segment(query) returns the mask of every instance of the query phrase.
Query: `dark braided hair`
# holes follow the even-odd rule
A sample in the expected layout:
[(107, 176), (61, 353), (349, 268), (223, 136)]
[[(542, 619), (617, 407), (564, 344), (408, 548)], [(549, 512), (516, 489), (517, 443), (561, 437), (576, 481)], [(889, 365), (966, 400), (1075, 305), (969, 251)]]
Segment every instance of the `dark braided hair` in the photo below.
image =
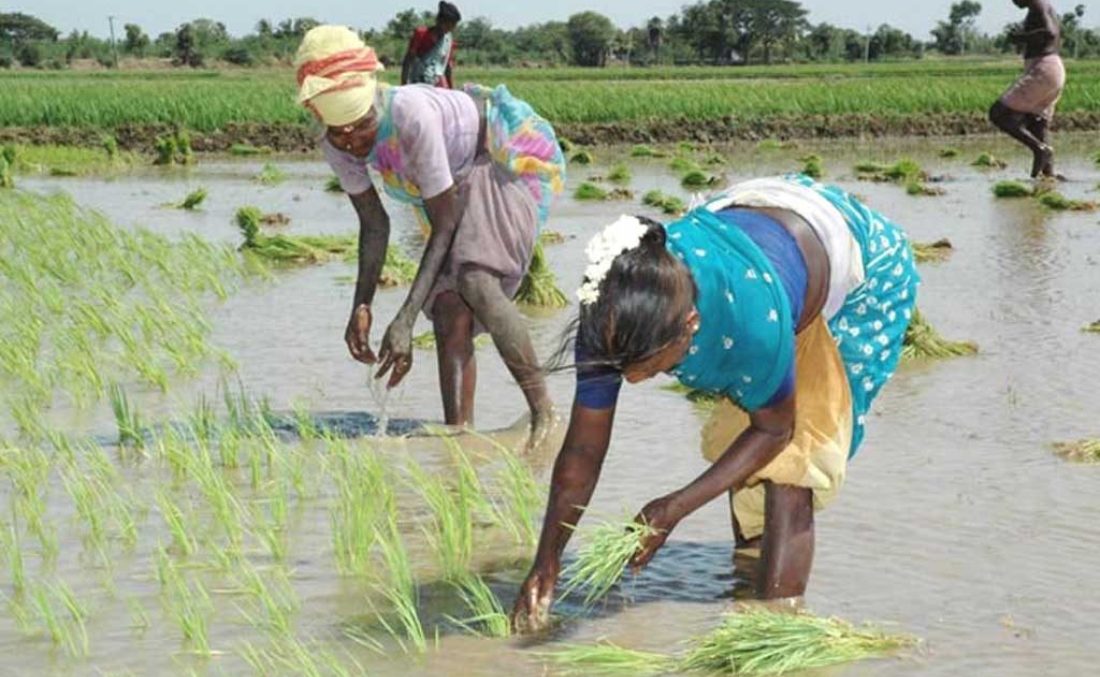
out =
[[(610, 269), (599, 285), (599, 297), (594, 303), (581, 305), (579, 315), (566, 331), (565, 340), (551, 364), (563, 365), (570, 354), (573, 343), (581, 346), (591, 365), (612, 367), (618, 369), (644, 360), (683, 336), (685, 329), (683, 320), (693, 309), (697, 296), (697, 290), (694, 280), (684, 264), (666, 248), (666, 232), (662, 224), (646, 217), (638, 217), (648, 228), (638, 247), (624, 252), (615, 258)], [(550, 367), (555, 372), (563, 367)]]

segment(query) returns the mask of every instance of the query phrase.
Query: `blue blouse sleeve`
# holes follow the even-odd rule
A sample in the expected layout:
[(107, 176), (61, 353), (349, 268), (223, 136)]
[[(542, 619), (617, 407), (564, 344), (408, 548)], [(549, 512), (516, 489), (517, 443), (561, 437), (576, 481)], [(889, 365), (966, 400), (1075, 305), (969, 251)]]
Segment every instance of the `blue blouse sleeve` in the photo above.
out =
[(795, 361), (792, 360), (791, 364), (787, 372), (775, 393), (765, 405), (768, 407), (774, 406), (782, 402), (794, 392), (795, 388)]
[(590, 359), (582, 346), (578, 343), (575, 349), (576, 381), (575, 402), (587, 408), (598, 410), (610, 409), (616, 404), (622, 381), (621, 373), (614, 368), (587, 364)]

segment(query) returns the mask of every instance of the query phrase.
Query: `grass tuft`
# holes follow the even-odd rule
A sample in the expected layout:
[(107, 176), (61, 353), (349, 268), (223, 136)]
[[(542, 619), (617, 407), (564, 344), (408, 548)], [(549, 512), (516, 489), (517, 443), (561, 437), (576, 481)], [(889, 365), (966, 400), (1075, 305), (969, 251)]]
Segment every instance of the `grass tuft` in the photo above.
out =
[(819, 155), (813, 154), (800, 159), (804, 164), (801, 173), (814, 179), (820, 179), (824, 177), (825, 172), (822, 158)]
[(642, 201), (644, 205), (655, 207), (661, 210), (664, 214), (671, 215), (678, 215), (686, 211), (686, 206), (680, 198), (667, 195), (659, 190), (655, 189), (647, 192), (643, 195)]
[(1031, 197), (1035, 194), (1032, 187), (1022, 182), (1013, 180), (999, 181), (994, 185), (992, 191), (996, 198), (1016, 198)]
[(269, 186), (279, 184), (286, 180), (287, 176), (279, 167), (270, 163), (265, 163), (260, 172), (256, 175), (255, 180), (264, 185)]
[(175, 205), (176, 208), (192, 211), (198, 209), (209, 195), (205, 188), (200, 187), (191, 192), (180, 202)]
[(987, 152), (983, 152), (973, 161), (972, 166), (982, 168), (999, 169), (1003, 169), (1007, 167), (1007, 162), (1004, 161)]
[(606, 200), (610, 197), (608, 191), (593, 183), (587, 181), (580, 184), (574, 192), (574, 199), (581, 201), (601, 201)]
[(273, 148), (266, 146), (258, 147), (245, 143), (239, 143), (231, 146), (229, 150), (230, 154), (234, 156), (240, 156), (245, 157), (249, 156), (268, 155), (273, 153)]
[(598, 675), (632, 677), (640, 677), (674, 672), (676, 668), (676, 658), (668, 655), (625, 648), (605, 640), (592, 645), (568, 645), (558, 650), (541, 653), (540, 657), (552, 663), (556, 669), (555, 673), (567, 675)]
[(936, 263), (944, 261), (950, 256), (953, 251), (953, 246), (950, 240), (946, 238), (941, 239), (930, 243), (912, 242), (912, 247), (915, 259), (917, 263)]
[(701, 170), (691, 170), (684, 174), (681, 179), (681, 183), (682, 187), (688, 190), (700, 189), (715, 186), (719, 181), (718, 177), (708, 174)]
[(1069, 461), (1087, 463), (1100, 463), (1100, 439), (1093, 438), (1070, 442), (1054, 443), (1054, 450), (1057, 455)]
[(650, 146), (641, 144), (633, 146), (631, 153), (631, 157), (638, 158), (662, 158), (668, 156), (665, 152), (655, 149)]
[(628, 166), (624, 163), (619, 163), (614, 166), (609, 173), (607, 179), (613, 183), (620, 184), (628, 184), (632, 178), (632, 174)]

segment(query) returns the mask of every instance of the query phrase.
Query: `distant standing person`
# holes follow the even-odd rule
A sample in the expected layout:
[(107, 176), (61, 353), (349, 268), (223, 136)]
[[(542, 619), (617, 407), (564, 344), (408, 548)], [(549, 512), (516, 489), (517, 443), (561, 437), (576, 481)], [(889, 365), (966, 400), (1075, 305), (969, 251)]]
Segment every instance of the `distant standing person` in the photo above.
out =
[(401, 84), (427, 84), (453, 90), (452, 70), (454, 65), (455, 43), (452, 33), (462, 18), (456, 5), (446, 2), (440, 2), (435, 24), (431, 27), (421, 26), (415, 30), (408, 46), (402, 65)]
[(1048, 0), (1012, 0), (1017, 7), (1029, 9), (1021, 30), (1012, 37), (1024, 46), (1025, 69), (1023, 74), (1000, 98), (990, 110), (990, 120), (999, 128), (1028, 147), (1033, 153), (1032, 177), (1054, 177), (1054, 154), (1048, 132), (1056, 106), (1065, 85), (1066, 76), (1063, 62), (1059, 54), (1061, 45), (1061, 26), (1056, 12)]

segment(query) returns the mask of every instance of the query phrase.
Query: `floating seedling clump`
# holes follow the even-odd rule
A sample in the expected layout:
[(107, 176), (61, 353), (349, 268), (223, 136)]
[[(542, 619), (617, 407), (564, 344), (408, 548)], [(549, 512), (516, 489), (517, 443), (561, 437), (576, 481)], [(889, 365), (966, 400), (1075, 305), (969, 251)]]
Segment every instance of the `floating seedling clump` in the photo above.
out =
[(667, 153), (653, 148), (647, 145), (635, 145), (631, 151), (631, 157), (638, 158), (662, 158), (667, 156)]
[(953, 246), (950, 240), (946, 238), (929, 243), (913, 242), (912, 245), (914, 256), (917, 263), (936, 263), (944, 261), (950, 256), (953, 251)]
[(1100, 463), (1100, 439), (1096, 438), (1091, 438), (1065, 443), (1055, 443), (1054, 450), (1057, 455), (1070, 461), (1088, 463)]
[(695, 171), (701, 171), (701, 168), (697, 162), (689, 157), (677, 156), (669, 163), (669, 167), (672, 171), (677, 172), (682, 174)]
[(632, 174), (628, 166), (624, 163), (619, 163), (612, 168), (607, 177), (610, 182), (620, 184), (628, 184), (632, 178)]
[(237, 210), (235, 218), (236, 224), (244, 238), (240, 250), (267, 261), (282, 264), (307, 264), (320, 263), (336, 259), (348, 259), (355, 257), (357, 241), (356, 236), (310, 236), (268, 235), (260, 232), (260, 226), (264, 219), (264, 215), (257, 207), (243, 207)]
[(344, 191), (339, 179), (337, 176), (331, 176), (326, 180), (325, 187), (325, 191), (333, 193), (343, 193)]
[(957, 148), (951, 147), (940, 149), (939, 154), (940, 158), (948, 159), (952, 159), (958, 157), (961, 153)]
[(577, 187), (574, 193), (574, 199), (581, 201), (600, 201), (609, 199), (609, 194), (607, 190), (591, 182), (584, 182)]
[(911, 360), (922, 359), (941, 359), (962, 356), (975, 355), (978, 351), (978, 347), (975, 343), (968, 341), (950, 341), (943, 338), (925, 319), (919, 310), (914, 310), (904, 338), (902, 354), (903, 359)]
[(570, 163), (581, 165), (589, 165), (593, 163), (595, 159), (592, 153), (586, 150), (579, 150), (572, 155), (569, 159)]
[(918, 163), (908, 158), (904, 158), (892, 164), (886, 164), (874, 162), (861, 162), (854, 167), (858, 179), (865, 180), (895, 183), (905, 186), (907, 194), (917, 196), (935, 196), (943, 194), (943, 190), (938, 187), (926, 185), (933, 180), (921, 167)]
[(561, 244), (566, 241), (566, 237), (561, 232), (550, 230), (543, 230), (539, 236), (539, 242), (544, 246), (549, 246)]
[(678, 215), (686, 211), (686, 206), (680, 198), (667, 195), (659, 190), (654, 189), (645, 193), (642, 199), (643, 204), (660, 209), (664, 214), (671, 215)]
[(800, 159), (804, 164), (801, 173), (814, 179), (818, 179), (823, 178), (825, 174), (823, 160), (819, 155), (813, 154)]
[(529, 268), (515, 296), (515, 302), (529, 306), (545, 308), (564, 308), (569, 304), (565, 295), (557, 285), (555, 276), (548, 264), (542, 244), (538, 242), (535, 246)]
[(563, 589), (562, 597), (583, 589), (585, 605), (591, 605), (605, 596), (622, 578), (627, 564), (641, 548), (646, 538), (655, 532), (648, 525), (635, 522), (618, 523), (602, 522), (594, 526), (578, 529), (583, 543), (574, 560), (562, 571), (562, 578), (566, 583)]
[(265, 163), (258, 174), (256, 175), (255, 180), (264, 185), (269, 186), (279, 184), (286, 180), (286, 174), (276, 165), (269, 163)]
[(185, 131), (179, 130), (170, 135), (158, 137), (154, 144), (155, 156), (154, 165), (186, 165), (193, 164), (195, 159), (189, 134)]
[(998, 198), (1017, 198), (1032, 197), (1035, 192), (1032, 187), (1022, 182), (1013, 180), (999, 181), (994, 185), (992, 190), (994, 195)]
[(272, 153), (273, 149), (267, 146), (263, 146), (259, 147), (244, 143), (238, 143), (231, 146), (229, 150), (231, 155), (244, 157), (262, 155), (268, 155)]
[(191, 192), (180, 202), (173, 205), (177, 208), (190, 211), (193, 211), (199, 208), (207, 198), (208, 194), (207, 189), (200, 187)]
[(1100, 205), (1096, 202), (1071, 199), (1056, 191), (1048, 190), (1038, 194), (1038, 201), (1042, 206), (1054, 211), (1080, 211), (1089, 212), (1097, 210)]
[(734, 674), (779, 675), (888, 655), (915, 645), (916, 640), (910, 636), (888, 634), (871, 626), (858, 627), (837, 618), (821, 618), (805, 613), (792, 613), (756, 608), (726, 614), (720, 627), (694, 642), (677, 666), (680, 670), (716, 674)]
[(699, 170), (691, 170), (682, 176), (681, 181), (682, 187), (688, 190), (696, 190), (715, 186), (720, 181), (718, 177)]
[(983, 152), (975, 159), (972, 165), (979, 168), (996, 169), (1003, 169), (1007, 167), (1007, 163), (991, 154)]
[(1093, 333), (1100, 334), (1100, 319), (1083, 327), (1081, 330), (1087, 333)]

